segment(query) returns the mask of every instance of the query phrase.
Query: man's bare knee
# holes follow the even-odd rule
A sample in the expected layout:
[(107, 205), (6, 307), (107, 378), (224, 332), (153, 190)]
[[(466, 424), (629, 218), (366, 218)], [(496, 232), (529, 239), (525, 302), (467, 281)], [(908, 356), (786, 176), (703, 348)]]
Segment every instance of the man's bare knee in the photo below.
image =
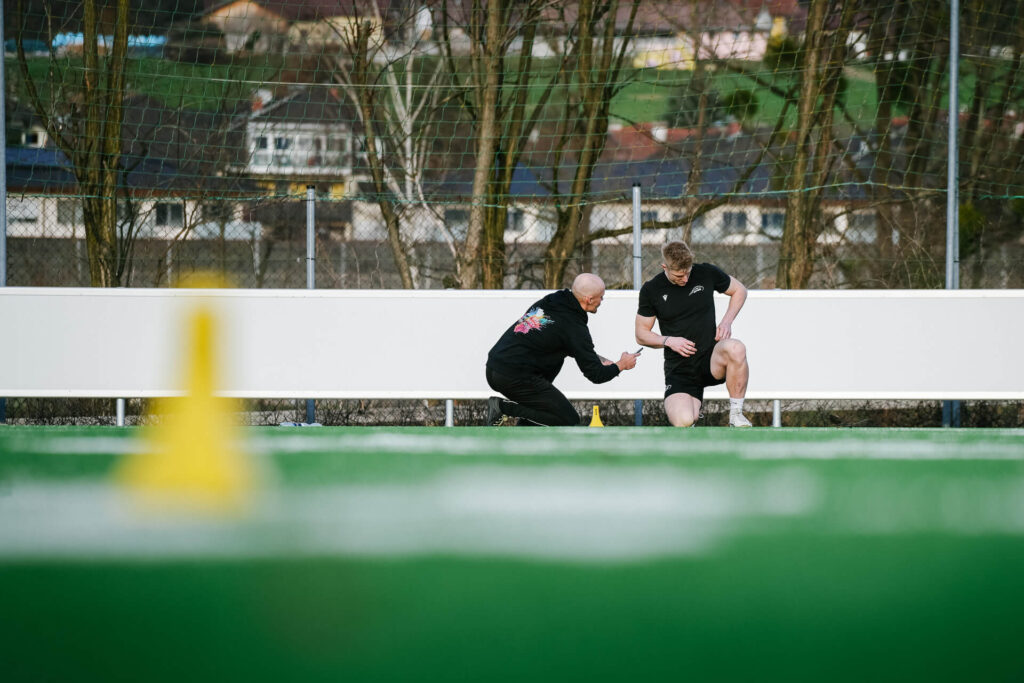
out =
[(670, 423), (675, 427), (692, 427), (695, 421), (692, 416), (677, 416), (675, 417), (670, 417)]
[(744, 343), (737, 339), (730, 339), (723, 342), (723, 350), (730, 362), (737, 363), (741, 363), (745, 361), (746, 357), (746, 348)]

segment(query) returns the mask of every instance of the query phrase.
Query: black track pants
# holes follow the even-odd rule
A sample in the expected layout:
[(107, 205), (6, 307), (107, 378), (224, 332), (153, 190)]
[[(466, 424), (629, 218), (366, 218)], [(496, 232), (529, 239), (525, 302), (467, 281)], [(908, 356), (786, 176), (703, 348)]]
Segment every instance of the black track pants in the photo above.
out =
[(502, 414), (520, 418), (539, 425), (550, 426), (576, 426), (580, 424), (580, 416), (565, 396), (547, 380), (538, 375), (511, 376), (486, 367), (486, 380), (491, 388), (505, 396), (508, 400), (502, 401)]

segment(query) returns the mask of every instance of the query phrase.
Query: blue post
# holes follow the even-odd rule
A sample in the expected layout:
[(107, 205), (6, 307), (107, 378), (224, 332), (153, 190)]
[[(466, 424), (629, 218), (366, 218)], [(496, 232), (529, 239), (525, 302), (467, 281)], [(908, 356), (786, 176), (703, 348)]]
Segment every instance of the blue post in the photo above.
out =
[[(642, 251), (641, 228), (641, 183), (635, 182), (632, 187), (633, 247), (633, 282), (634, 290), (639, 290), (642, 283)], [(642, 400), (636, 399), (634, 403), (634, 426), (642, 426), (643, 422), (642, 409)]]

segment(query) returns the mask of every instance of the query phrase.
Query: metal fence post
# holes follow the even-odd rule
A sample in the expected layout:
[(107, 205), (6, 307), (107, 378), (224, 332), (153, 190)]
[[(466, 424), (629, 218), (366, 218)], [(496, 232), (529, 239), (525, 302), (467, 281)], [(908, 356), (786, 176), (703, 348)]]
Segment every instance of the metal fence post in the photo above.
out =
[(452, 399), (447, 399), (445, 402), (445, 426), (450, 427), (454, 426), (454, 403)]
[[(315, 187), (307, 184), (306, 193), (306, 255), (307, 289), (315, 289)], [(315, 423), (315, 403), (313, 399), (306, 399), (306, 423)]]
[[(950, 8), (949, 89), (947, 160), (947, 205), (946, 209), (947, 223), (946, 237), (945, 288), (949, 290), (959, 289), (959, 231), (958, 164), (959, 150), (958, 141), (959, 99), (958, 77), (959, 63), (959, 26), (960, 4), (959, 0), (951, 0)], [(960, 401), (956, 400), (943, 401), (943, 427), (960, 427)]]
[(121, 427), (125, 426), (125, 398), (118, 398), (116, 401), (116, 426)]
[[(642, 283), (642, 251), (641, 228), (641, 183), (635, 182), (632, 187), (632, 209), (633, 231), (633, 290), (639, 290)], [(642, 409), (642, 400), (636, 399), (634, 403), (634, 426), (642, 426), (643, 422)]]

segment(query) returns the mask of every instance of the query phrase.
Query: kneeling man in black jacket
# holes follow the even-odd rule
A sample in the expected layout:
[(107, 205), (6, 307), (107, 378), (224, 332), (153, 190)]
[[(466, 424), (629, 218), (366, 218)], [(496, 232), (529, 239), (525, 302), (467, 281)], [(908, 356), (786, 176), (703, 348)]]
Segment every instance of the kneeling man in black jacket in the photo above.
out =
[(525, 314), (508, 328), (489, 352), (486, 367), (486, 378), (490, 387), (508, 398), (491, 397), (488, 402), (488, 424), (499, 425), (504, 415), (520, 418), (519, 425), (571, 426), (580, 424), (580, 416), (563, 394), (552, 384), (567, 356), (573, 357), (585, 377), (595, 383), (604, 383), (616, 377), (622, 371), (634, 368), (638, 354), (623, 352), (619, 360), (615, 363), (596, 354), (588, 326), (588, 313), (596, 313), (603, 299), (606, 287), (600, 277), (584, 272), (576, 277), (571, 288), (549, 294), (530, 306)]

